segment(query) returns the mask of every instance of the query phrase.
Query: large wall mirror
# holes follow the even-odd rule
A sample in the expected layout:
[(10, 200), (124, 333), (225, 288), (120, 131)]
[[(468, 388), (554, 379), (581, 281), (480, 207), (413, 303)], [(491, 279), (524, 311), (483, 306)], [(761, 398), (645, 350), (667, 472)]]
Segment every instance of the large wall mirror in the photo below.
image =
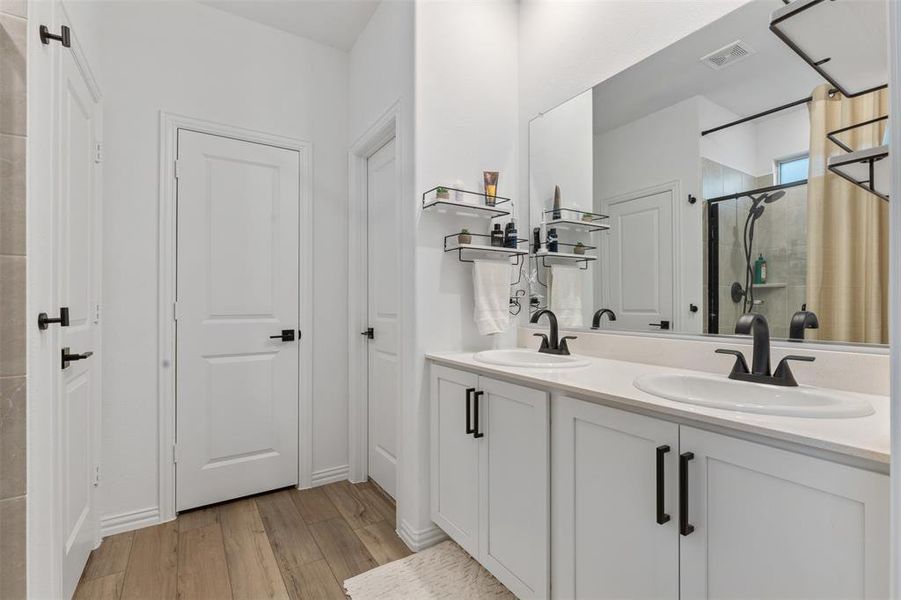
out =
[[(835, 82), (825, 55), (810, 58), (791, 48), (770, 25), (785, 5), (781, 0), (756, 0), (530, 121), (529, 145), (530, 291), (532, 312), (549, 306), (563, 327), (704, 334), (732, 334), (739, 315), (750, 311), (766, 315), (773, 337), (848, 343), (888, 344), (888, 189), (887, 130), (888, 90), (879, 79), (886, 55), (885, 2), (797, 0), (791, 4), (814, 4), (802, 18), (827, 18), (841, 22), (847, 31), (868, 32), (860, 41), (843, 39), (833, 64), (856, 89)], [(848, 170), (839, 165), (845, 156), (856, 157)], [(845, 11), (818, 17), (815, 10)]]

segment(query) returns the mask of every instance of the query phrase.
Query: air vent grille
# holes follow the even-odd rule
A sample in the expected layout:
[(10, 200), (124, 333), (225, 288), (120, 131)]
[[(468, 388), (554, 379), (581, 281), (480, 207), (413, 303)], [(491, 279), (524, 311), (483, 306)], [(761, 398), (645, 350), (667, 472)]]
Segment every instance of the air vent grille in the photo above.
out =
[(724, 68), (746, 58), (756, 52), (748, 45), (740, 40), (734, 42), (705, 56), (701, 57), (700, 61), (709, 67), (714, 70), (719, 70)]

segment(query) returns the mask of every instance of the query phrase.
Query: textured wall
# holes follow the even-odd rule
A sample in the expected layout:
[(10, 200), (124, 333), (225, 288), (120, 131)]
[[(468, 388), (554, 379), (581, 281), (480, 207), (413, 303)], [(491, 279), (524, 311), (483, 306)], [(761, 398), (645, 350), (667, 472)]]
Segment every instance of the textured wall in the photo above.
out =
[(26, 267), (25, 248), (26, 60), (26, 4), (24, 0), (0, 0), (0, 598), (11, 600), (25, 597), (26, 429), (25, 274)]

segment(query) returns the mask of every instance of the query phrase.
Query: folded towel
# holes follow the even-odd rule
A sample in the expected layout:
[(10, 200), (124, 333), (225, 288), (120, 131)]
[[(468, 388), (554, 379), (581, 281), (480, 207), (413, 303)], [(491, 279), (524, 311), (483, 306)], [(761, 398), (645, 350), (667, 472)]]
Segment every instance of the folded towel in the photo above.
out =
[(503, 332), (509, 324), (509, 306), (512, 266), (508, 260), (494, 260), (476, 259), (473, 264), (474, 318), (478, 331), (482, 335), (489, 335)]
[(552, 265), (550, 269), (549, 296), (549, 304), (552, 311), (556, 315), (559, 327), (583, 327), (582, 296), (583, 274), (578, 266), (566, 265)]

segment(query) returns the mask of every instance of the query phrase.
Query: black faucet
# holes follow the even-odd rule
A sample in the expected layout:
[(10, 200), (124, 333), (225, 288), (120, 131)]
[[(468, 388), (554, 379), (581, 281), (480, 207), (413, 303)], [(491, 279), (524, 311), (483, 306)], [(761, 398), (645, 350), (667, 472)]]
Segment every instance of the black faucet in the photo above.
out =
[(609, 322), (613, 322), (616, 321), (616, 317), (615, 312), (608, 308), (602, 308), (595, 313), (593, 317), (592, 325), (592, 329), (600, 329), (600, 321), (604, 314), (607, 314)]
[(814, 312), (806, 310), (803, 306), (802, 311), (795, 312), (790, 322), (790, 327), (789, 340), (803, 340), (805, 336), (805, 329), (818, 329), (819, 325), (817, 316)]
[(556, 316), (553, 312), (548, 309), (542, 309), (533, 314), (530, 320), (531, 323), (538, 323), (541, 316), (547, 315), (550, 327), (549, 336), (544, 334), (538, 333), (532, 335), (543, 338), (538, 351), (544, 353), (566, 355), (570, 354), (567, 344), (567, 340), (573, 339), (577, 339), (576, 336), (566, 336), (559, 340), (558, 337), (558, 324)]
[(729, 377), (729, 379), (783, 386), (798, 386), (789, 366), (789, 361), (801, 361), (810, 362), (814, 361), (815, 357), (790, 355), (784, 357), (777, 366), (775, 373), (771, 374), (770, 363), (770, 340), (768, 322), (763, 315), (752, 313), (747, 313), (738, 318), (735, 329), (736, 334), (753, 334), (753, 352), (752, 365), (749, 371), (744, 355), (738, 350), (716, 349), (716, 353), (735, 355), (736, 359)]

